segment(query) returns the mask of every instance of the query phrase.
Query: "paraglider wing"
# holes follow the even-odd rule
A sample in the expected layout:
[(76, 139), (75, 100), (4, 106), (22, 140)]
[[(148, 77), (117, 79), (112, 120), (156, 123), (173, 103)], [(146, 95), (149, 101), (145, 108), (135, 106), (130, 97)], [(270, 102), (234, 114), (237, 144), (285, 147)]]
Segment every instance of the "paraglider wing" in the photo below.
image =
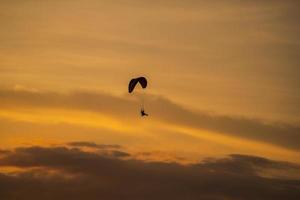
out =
[(142, 88), (146, 88), (147, 86), (147, 81), (145, 77), (139, 77), (138, 80), (139, 83), (141, 84)]
[(128, 89), (129, 93), (133, 92), (134, 88), (136, 87), (137, 83), (141, 83), (139, 84), (143, 87), (141, 88), (146, 88), (147, 86), (147, 79), (144, 77), (138, 77), (140, 78), (135, 78), (130, 81), (129, 84)]
[(138, 82), (137, 79), (132, 79), (129, 83), (128, 89), (129, 93), (131, 93), (135, 87)]

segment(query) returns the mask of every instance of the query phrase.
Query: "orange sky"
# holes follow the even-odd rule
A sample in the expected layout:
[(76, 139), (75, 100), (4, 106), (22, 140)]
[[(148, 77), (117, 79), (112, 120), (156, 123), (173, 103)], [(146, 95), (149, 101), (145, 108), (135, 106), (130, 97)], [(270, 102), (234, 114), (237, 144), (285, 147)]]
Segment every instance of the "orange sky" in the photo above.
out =
[[(137, 155), (141, 152), (159, 152), (158, 157), (164, 158), (164, 155), (181, 156), (190, 161), (197, 161), (206, 157), (220, 157), (233, 153), (254, 155), (300, 163), (299, 143), (300, 109), (299, 75), (300, 53), (299, 2), (295, 1), (236, 1), (153, 1), (111, 1), (82, 0), (70, 1), (10, 1), (2, 2), (0, 6), (1, 17), (0, 46), (0, 145), (4, 148), (12, 148), (24, 145), (43, 145), (62, 144), (72, 141), (92, 141), (97, 143), (120, 144)], [(139, 116), (140, 97), (136, 94), (127, 95), (127, 84), (131, 77), (145, 75), (149, 81), (149, 86), (144, 92), (146, 109), (151, 116), (142, 120)]]

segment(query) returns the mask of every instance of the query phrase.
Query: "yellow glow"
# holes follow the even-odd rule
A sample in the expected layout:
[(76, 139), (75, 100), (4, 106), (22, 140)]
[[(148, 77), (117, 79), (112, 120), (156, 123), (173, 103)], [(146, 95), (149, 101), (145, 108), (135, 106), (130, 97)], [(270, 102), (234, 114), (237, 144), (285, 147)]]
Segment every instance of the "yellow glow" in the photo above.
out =
[[(105, 129), (118, 132), (124, 136), (143, 137), (143, 141), (139, 139), (135, 141), (131, 140), (125, 141), (124, 144), (130, 144), (128, 150), (140, 158), (159, 160), (179, 160), (175, 156), (183, 156), (188, 160), (183, 160), (178, 162), (195, 162), (202, 158), (209, 156), (224, 156), (228, 154), (235, 153), (263, 156), (275, 159), (281, 159), (284, 157), (287, 161), (300, 162), (299, 157), (299, 153), (294, 151), (269, 144), (248, 139), (240, 138), (210, 131), (193, 128), (165, 123), (149, 118), (145, 124), (142, 119), (130, 123), (130, 119), (126, 119), (126, 123), (115, 117), (100, 113), (64, 109), (34, 108), (19, 108), (8, 110), (2, 109), (0, 112), (0, 118), (4, 118), (19, 121), (41, 124), (50, 125), (60, 124), (68, 124), (75, 127), (78, 126)], [(74, 134), (66, 136), (63, 140), (55, 138), (40, 138), (37, 134), (32, 137), (24, 133), (12, 138), (7, 137), (3, 139), (8, 146), (31, 145), (48, 145), (73, 140), (79, 136)], [(142, 151), (157, 152), (147, 157), (138, 153)], [(94, 142), (98, 136), (91, 136), (85, 135), (85, 138), (93, 138)], [(107, 138), (114, 138), (114, 135), (110, 135), (103, 133)], [(184, 141), (190, 137), (194, 138), (194, 141)]]
[(48, 109), (42, 108), (44, 109), (29, 108), (31, 109), (19, 109), (18, 111), (10, 110), (11, 111), (5, 110), (0, 110), (0, 117), (10, 119), (36, 123), (47, 124), (55, 124), (64, 123), (76, 125), (86, 126), (99, 128), (103, 128), (115, 131), (120, 131), (128, 133), (138, 130), (135, 127), (129, 126), (111, 117), (97, 113), (88, 112), (84, 111), (78, 111), (63, 109)]

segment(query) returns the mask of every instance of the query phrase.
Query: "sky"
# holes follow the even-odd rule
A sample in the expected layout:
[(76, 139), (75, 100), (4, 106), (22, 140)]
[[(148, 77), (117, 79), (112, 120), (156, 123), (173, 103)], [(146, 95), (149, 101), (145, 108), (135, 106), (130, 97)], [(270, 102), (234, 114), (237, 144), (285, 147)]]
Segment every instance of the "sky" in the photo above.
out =
[[(8, 1), (1, 0), (0, 8), (0, 198), (8, 199), (63, 199), (67, 196), (73, 199), (197, 199), (299, 199), (300, 193), (300, 41), (299, 12), (300, 2), (296, 0), (269, 0), (265, 1), (235, 0), (214, 1), (194, 0), (155, 0), (151, 1), (139, 0), (50, 0), (22, 0)], [(128, 84), (131, 79), (142, 75), (148, 79), (148, 87), (142, 90), (138, 85), (134, 93), (128, 94)], [(148, 117), (140, 117), (141, 104), (145, 107)]]

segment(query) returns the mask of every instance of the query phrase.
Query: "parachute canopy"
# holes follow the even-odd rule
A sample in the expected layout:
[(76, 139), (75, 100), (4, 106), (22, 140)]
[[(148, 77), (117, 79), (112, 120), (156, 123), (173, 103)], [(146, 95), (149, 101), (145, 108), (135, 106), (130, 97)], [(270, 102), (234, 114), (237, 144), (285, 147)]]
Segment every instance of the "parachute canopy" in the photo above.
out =
[(129, 83), (128, 89), (129, 93), (133, 92), (133, 91), (135, 88), (138, 82), (139, 84), (140, 82), (140, 86), (141, 85), (143, 89), (147, 87), (147, 79), (144, 77), (140, 77), (132, 79)]

